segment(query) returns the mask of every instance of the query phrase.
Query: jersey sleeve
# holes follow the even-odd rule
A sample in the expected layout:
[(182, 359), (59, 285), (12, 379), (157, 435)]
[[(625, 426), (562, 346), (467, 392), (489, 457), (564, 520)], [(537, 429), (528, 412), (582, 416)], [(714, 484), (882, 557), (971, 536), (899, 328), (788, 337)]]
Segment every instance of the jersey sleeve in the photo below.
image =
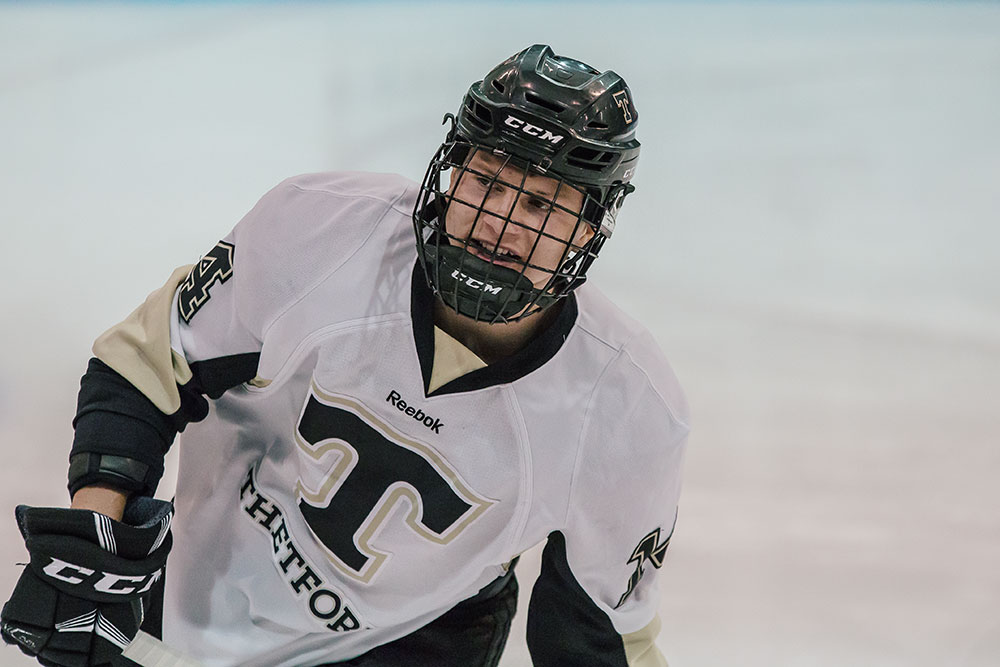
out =
[(654, 642), (659, 630), (658, 577), (676, 522), (684, 450), (689, 429), (687, 404), (672, 373), (648, 334), (625, 347), (607, 369), (589, 404), (566, 517), (562, 529), (550, 534), (543, 556), (542, 571), (532, 592), (528, 623), (528, 643), (535, 666), (578, 664), (624, 667), (663, 665), (667, 664)]
[(100, 336), (93, 346), (94, 355), (81, 382), (70, 463), (70, 493), (88, 484), (107, 483), (131, 492), (152, 494), (163, 471), (163, 457), (179, 431), (208, 415), (208, 401), (255, 377), (266, 331), (287, 306), (346, 258), (371, 231), (361, 223), (331, 226), (331, 219), (366, 220), (372, 216), (349, 215), (356, 200), (337, 194), (347, 191), (352, 183), (338, 183), (337, 175), (316, 175), (290, 178), (266, 194), (236, 227), (193, 265), (176, 269), (165, 285), (151, 294), (129, 317)]

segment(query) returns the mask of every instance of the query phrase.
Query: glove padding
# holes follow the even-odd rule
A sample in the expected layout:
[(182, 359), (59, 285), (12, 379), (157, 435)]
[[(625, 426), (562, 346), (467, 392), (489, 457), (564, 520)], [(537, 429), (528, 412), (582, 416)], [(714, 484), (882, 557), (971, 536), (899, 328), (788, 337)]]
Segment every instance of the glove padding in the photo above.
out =
[(30, 562), (20, 577), (12, 595), (0, 613), (0, 633), (6, 643), (16, 643), (23, 652), (36, 658), (43, 666), (92, 667), (108, 665), (121, 653), (138, 631), (153, 587), (162, 578), (166, 560), (172, 541), (169, 528), (173, 512), (172, 503), (141, 497), (130, 501), (121, 522), (90, 510), (16, 507), (15, 516), (30, 555)]

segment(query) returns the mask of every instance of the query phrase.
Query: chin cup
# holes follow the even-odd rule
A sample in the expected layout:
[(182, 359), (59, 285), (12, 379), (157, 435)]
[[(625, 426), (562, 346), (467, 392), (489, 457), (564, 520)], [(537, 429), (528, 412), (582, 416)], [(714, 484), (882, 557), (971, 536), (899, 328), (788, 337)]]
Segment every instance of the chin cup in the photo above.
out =
[(456, 246), (428, 243), (424, 249), (428, 271), (433, 273), (432, 280), (438, 287), (438, 294), (445, 304), (463, 315), (480, 321), (499, 322), (530, 314), (526, 309), (539, 310), (553, 303), (556, 299), (535, 287), (529, 279), (516, 270), (492, 264)]

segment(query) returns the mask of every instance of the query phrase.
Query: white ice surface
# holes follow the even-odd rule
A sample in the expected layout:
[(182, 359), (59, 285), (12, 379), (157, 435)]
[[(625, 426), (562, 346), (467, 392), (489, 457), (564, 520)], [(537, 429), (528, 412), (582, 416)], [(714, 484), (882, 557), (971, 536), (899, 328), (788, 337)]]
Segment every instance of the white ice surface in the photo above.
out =
[[(270, 186), (290, 174), (329, 169), (393, 170), (418, 179), (441, 136), (440, 115), (456, 108), (466, 86), (506, 56), (536, 41), (626, 76), (635, 94), (644, 149), (634, 194), (592, 278), (655, 332), (686, 388), (695, 414), (679, 522), (662, 577), (664, 629), (661, 642), (673, 666), (990, 666), (1000, 664), (1000, 74), (1000, 4), (956, 2), (673, 4), (640, 3), (349, 3), (276, 6), (123, 4), (0, 6), (0, 259), (8, 277), (0, 296), (0, 444), (2, 457), (0, 596), (11, 590), (25, 552), (11, 516), (14, 504), (64, 504), (64, 475), (77, 387), (94, 336), (129, 312), (176, 267), (206, 252)], [(528, 665), (521, 612), (503, 666)], [(32, 664), (4, 646), (0, 665)], [(531, 583), (531, 557), (522, 566), (522, 604)]]

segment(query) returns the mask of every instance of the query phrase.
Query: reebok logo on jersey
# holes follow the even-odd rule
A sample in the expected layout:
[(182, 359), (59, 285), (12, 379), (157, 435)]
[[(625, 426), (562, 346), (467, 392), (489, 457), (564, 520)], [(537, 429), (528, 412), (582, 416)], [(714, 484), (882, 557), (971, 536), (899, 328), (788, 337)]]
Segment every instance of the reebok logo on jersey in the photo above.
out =
[(440, 429), (444, 424), (438, 419), (425, 414), (420, 409), (416, 409), (412, 406), (407, 404), (396, 390), (390, 390), (389, 394), (386, 398), (387, 403), (388, 402), (407, 415), (412, 417), (419, 422), (436, 433), (440, 434)]

